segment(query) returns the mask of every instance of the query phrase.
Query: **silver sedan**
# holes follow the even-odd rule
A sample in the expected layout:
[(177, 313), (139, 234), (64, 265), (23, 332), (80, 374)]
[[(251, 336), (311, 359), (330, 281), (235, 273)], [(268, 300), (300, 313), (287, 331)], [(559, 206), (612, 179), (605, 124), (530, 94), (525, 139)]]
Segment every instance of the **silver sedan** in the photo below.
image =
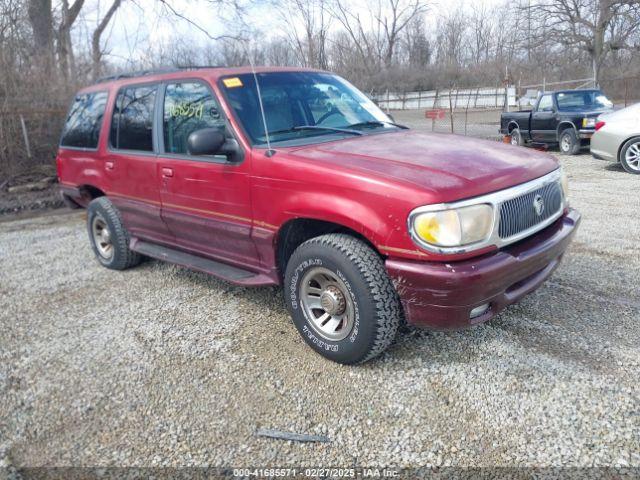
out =
[(600, 115), (596, 124), (596, 131), (591, 140), (590, 148), (592, 155), (596, 158), (619, 162), (627, 172), (640, 175), (640, 103), (628, 107), (611, 113)]

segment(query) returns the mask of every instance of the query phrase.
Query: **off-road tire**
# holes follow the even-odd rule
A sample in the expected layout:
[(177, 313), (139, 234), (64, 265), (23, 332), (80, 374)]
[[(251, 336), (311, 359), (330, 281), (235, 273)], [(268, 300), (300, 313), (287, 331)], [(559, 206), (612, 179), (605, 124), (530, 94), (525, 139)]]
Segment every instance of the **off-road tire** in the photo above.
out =
[(510, 134), (511, 140), (511, 145), (523, 146), (524, 145), (524, 141), (521, 134), (520, 130), (518, 128), (514, 128), (511, 132)]
[(627, 163), (626, 159), (626, 155), (627, 151), (631, 146), (640, 142), (640, 137), (633, 137), (623, 144), (620, 150), (619, 159), (620, 163), (626, 172), (633, 174), (640, 174), (640, 170), (634, 168)]
[[(137, 265), (142, 261), (142, 256), (129, 248), (130, 236), (123, 224), (120, 213), (118, 210), (107, 197), (98, 197), (90, 202), (87, 208), (87, 227), (90, 243), (98, 261), (105, 267), (116, 270), (123, 270)], [(92, 232), (92, 226), (95, 216), (99, 216), (105, 221), (109, 228), (111, 235), (111, 239), (113, 250), (112, 256), (108, 259), (100, 254), (94, 240)]]
[[(363, 241), (346, 234), (327, 234), (309, 240), (300, 245), (291, 256), (286, 266), (284, 293), (286, 302), (296, 327), (307, 344), (321, 355), (335, 362), (346, 364), (356, 364), (365, 362), (384, 352), (395, 338), (402, 314), (399, 298), (387, 273), (382, 260), (372, 248)], [(325, 268), (343, 280), (348, 290), (349, 297), (355, 307), (355, 321), (350, 334), (341, 340), (333, 341), (323, 337), (314, 329), (301, 301), (302, 291), (301, 286), (302, 280), (309, 271), (318, 267)]]
[(576, 131), (572, 128), (567, 128), (561, 132), (559, 139), (559, 147), (562, 154), (569, 155), (576, 155), (580, 153), (581, 143), (577, 136)]

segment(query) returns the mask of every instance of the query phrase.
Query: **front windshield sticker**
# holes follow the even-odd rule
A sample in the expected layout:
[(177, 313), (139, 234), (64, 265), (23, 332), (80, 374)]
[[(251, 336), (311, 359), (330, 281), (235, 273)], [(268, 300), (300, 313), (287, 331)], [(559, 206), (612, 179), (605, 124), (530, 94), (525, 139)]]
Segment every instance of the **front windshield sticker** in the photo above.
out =
[(243, 86), (241, 79), (237, 77), (232, 77), (234, 78), (229, 78), (223, 79), (223, 81), (224, 85), (228, 88), (232, 88), (241, 87)]

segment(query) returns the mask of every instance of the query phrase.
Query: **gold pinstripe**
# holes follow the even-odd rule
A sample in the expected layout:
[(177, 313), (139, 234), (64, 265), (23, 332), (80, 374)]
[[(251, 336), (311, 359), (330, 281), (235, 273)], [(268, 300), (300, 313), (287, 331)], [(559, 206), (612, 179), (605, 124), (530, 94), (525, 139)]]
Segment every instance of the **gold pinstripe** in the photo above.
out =
[(381, 250), (384, 250), (392, 252), (402, 253), (421, 256), (427, 256), (426, 254), (417, 250), (411, 250), (394, 247), (386, 246), (381, 246), (377, 247)]
[[(110, 196), (119, 197), (126, 199), (138, 201), (144, 203), (150, 203), (154, 205), (161, 205), (180, 210), (185, 210), (199, 213), (203, 213), (245, 222), (264, 229), (277, 231), (279, 227), (260, 220), (254, 220), (244, 217), (210, 210), (206, 210), (166, 203), (162, 204), (160, 202), (122, 194), (118, 193), (111, 193)], [(380, 245), (377, 248), (390, 252), (402, 253), (411, 255), (428, 256), (424, 253), (417, 250), (411, 250), (388, 246)], [(58, 182), (62, 185), (78, 188), (76, 185), (65, 183), (67, 182)]]
[(155, 205), (159, 205), (179, 210), (184, 210), (199, 213), (207, 214), (239, 221), (259, 226), (263, 228), (277, 230), (278, 227), (262, 221), (255, 220), (245, 217), (211, 210), (207, 210), (167, 203), (163, 203), (131, 196), (118, 193), (116, 194), (109, 194), (110, 196), (119, 197), (144, 203), (150, 203)]

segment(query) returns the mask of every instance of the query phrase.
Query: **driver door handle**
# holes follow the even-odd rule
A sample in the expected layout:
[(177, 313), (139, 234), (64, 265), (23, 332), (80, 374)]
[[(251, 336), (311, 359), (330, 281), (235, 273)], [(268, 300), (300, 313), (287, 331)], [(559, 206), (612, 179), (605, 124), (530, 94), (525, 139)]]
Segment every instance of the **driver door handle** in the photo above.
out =
[(173, 169), (165, 167), (163, 167), (162, 170), (162, 176), (165, 177), (173, 177), (174, 172)]

